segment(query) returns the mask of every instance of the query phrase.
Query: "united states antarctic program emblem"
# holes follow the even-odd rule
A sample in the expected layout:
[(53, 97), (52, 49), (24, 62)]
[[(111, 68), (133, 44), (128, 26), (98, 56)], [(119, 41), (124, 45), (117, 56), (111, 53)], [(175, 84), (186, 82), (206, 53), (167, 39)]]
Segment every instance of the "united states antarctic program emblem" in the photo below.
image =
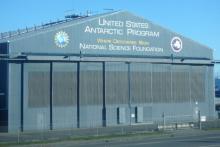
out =
[(56, 33), (54, 39), (56, 46), (57, 46), (61, 48), (62, 48), (66, 47), (69, 43), (69, 36), (66, 32), (62, 31), (60, 31)]

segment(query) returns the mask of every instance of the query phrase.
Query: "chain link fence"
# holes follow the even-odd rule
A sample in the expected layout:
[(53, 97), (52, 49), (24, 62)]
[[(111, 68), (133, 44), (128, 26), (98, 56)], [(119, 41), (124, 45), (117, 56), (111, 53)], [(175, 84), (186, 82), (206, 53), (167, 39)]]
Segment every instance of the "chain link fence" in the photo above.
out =
[[(20, 127), (17, 127), (17, 131), (10, 132), (4, 133), (0, 133), (0, 145), (6, 143), (16, 143), (37, 142), (44, 142), (62, 140), (74, 139), (78, 139), (87, 137), (102, 136), (107, 136), (112, 135), (110, 136), (124, 135), (138, 133), (154, 132), (168, 130), (191, 129), (204, 129), (204, 130), (216, 128), (220, 128), (220, 120), (214, 120), (202, 122), (199, 119), (194, 121), (186, 121), (193, 117), (189, 115), (177, 116), (170, 116), (162, 114), (161, 118), (153, 118), (159, 121), (154, 121), (146, 123), (122, 124), (118, 124), (117, 126), (95, 127), (94, 128), (94, 124), (92, 128), (86, 128), (56, 129), (50, 130), (50, 126), (43, 125), (42, 127), (37, 130), (24, 130), (22, 133)], [(180, 116), (185, 121), (179, 121)], [(31, 124), (30, 126), (26, 126), (27, 128), (31, 128)], [(68, 124), (69, 127), (72, 124)], [(93, 123), (97, 124), (96, 122)]]

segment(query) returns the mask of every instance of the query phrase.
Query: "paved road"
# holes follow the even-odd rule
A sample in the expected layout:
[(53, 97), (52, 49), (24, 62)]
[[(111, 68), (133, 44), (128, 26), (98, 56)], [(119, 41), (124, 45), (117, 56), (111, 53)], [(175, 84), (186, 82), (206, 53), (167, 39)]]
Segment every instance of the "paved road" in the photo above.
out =
[[(123, 138), (119, 138), (111, 140), (105, 141), (107, 140), (86, 141), (76, 142), (75, 140), (74, 142), (68, 141), (62, 142), (43, 145), (31, 145), (31, 147), (38, 147), (42, 146), (47, 147), (95, 147), (220, 147), (220, 131), (203, 131), (205, 132), (187, 133), (188, 132), (180, 133), (175, 133), (175, 132), (170, 135), (160, 136), (151, 137), (147, 136), (142, 136)], [(30, 146), (25, 146), (28, 147)]]

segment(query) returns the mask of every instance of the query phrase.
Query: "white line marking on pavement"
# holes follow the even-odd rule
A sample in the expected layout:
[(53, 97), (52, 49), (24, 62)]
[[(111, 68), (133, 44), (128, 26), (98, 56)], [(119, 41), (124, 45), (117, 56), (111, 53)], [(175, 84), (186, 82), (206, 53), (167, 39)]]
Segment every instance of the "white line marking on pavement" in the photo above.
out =
[[(161, 142), (149, 142), (145, 143), (147, 142), (143, 143), (136, 143), (124, 144), (116, 145), (112, 145), (115, 147), (119, 146), (122, 147), (135, 146), (144, 145), (148, 145), (155, 144), (164, 143), (165, 141)], [(110, 144), (110, 146), (111, 146), (111, 145)]]
[(212, 145), (200, 146), (198, 147), (220, 147), (220, 144), (214, 144), (216, 145)]
[(220, 136), (214, 136), (210, 137), (208, 137), (206, 138), (213, 139), (220, 138)]

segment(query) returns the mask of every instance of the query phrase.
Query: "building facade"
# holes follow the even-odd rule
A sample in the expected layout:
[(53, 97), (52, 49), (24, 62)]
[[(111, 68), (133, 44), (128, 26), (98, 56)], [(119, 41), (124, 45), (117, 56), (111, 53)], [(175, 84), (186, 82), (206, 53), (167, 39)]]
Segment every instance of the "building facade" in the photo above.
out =
[(145, 19), (125, 11), (118, 11), (109, 13), (92, 16), (78, 17), (13, 32), (1, 34), (0, 45), (0, 98), (0, 124), (1, 130), (12, 132), (20, 129), (20, 131), (46, 129), (59, 129), (82, 128), (150, 123), (157, 123), (163, 121), (162, 115), (166, 115), (166, 122), (192, 122), (198, 120), (198, 111), (208, 119), (213, 119), (215, 114), (214, 109), (214, 87), (213, 66), (212, 62), (213, 58), (213, 51), (209, 48), (193, 41), (176, 33), (170, 31)]

